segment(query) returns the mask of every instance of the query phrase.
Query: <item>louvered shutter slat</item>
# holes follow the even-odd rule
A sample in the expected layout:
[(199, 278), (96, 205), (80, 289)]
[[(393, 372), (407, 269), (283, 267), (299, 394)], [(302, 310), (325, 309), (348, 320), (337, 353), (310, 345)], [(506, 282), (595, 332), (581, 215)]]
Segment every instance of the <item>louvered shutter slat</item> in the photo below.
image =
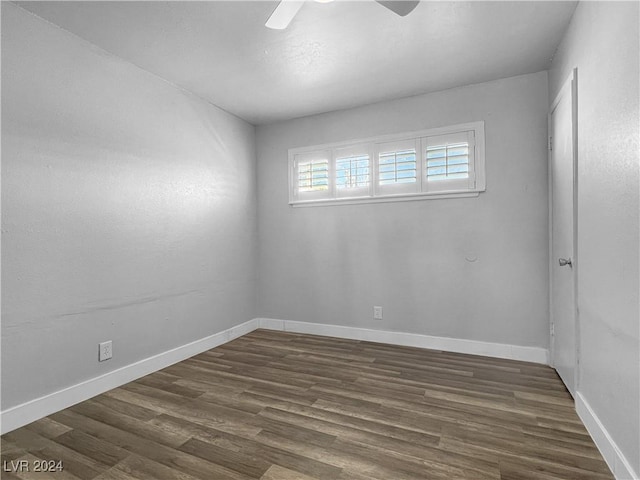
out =
[(427, 181), (440, 181), (450, 179), (461, 179), (468, 178), (469, 170), (469, 145), (467, 141), (454, 144), (434, 145), (427, 147), (427, 171), (426, 173)]

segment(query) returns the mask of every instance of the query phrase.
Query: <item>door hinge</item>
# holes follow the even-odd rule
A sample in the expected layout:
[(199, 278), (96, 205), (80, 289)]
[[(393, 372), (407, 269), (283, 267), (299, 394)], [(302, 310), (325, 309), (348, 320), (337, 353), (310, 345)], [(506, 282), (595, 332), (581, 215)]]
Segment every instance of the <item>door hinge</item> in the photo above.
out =
[(555, 333), (554, 323), (551, 323), (550, 326), (550, 333), (552, 337), (553, 335), (554, 337)]
[(554, 137), (550, 136), (548, 138), (548, 150), (551, 151), (553, 150), (553, 144), (552, 142), (553, 138)]

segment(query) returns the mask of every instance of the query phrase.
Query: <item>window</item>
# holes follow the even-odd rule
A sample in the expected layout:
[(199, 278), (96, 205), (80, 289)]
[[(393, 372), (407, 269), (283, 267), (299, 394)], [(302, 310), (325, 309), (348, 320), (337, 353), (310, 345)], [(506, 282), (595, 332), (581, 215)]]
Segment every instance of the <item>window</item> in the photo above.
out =
[(290, 150), (290, 205), (306, 204), (401, 200), (405, 199), (474, 196), (485, 189), (484, 162), (484, 122), (475, 122), (469, 124), (459, 125), (402, 135), (385, 136), (365, 140)]
[(401, 183), (416, 183), (417, 179), (416, 152), (412, 147), (411, 149), (401, 149), (380, 153), (378, 162), (379, 172), (379, 185), (389, 185)]
[(328, 160), (311, 160), (300, 165), (298, 180), (298, 187), (300, 192), (306, 192), (328, 190)]
[(469, 168), (469, 147), (468, 143), (458, 143), (456, 144), (449, 144), (435, 145), (427, 148), (426, 154), (427, 162), (427, 181), (434, 181), (463, 178), (468, 178)]
[(291, 180), (293, 184), (296, 197), (302, 198), (309, 200), (327, 199), (331, 197), (332, 183), (330, 180), (330, 175), (331, 165), (329, 152), (325, 151), (303, 153), (295, 155), (295, 168)]
[(365, 197), (370, 196), (372, 183), (371, 160), (371, 153), (368, 145), (363, 144), (340, 148), (335, 148), (333, 155), (335, 163), (335, 198)]
[(375, 144), (376, 157), (377, 161), (377, 181), (375, 185), (375, 192), (378, 196), (416, 193), (418, 190), (420, 177), (419, 174), (419, 163), (417, 159), (420, 151), (419, 144), (415, 139), (409, 139)]
[(359, 155), (355, 156), (336, 158), (336, 184), (337, 188), (349, 188), (368, 187), (370, 182), (369, 161), (369, 155)]
[(473, 190), (476, 186), (476, 177), (474, 173), (475, 157), (475, 137), (476, 131), (470, 130), (451, 134), (428, 136), (423, 139), (423, 143), (426, 172), (425, 170), (426, 191), (431, 192), (446, 190)]

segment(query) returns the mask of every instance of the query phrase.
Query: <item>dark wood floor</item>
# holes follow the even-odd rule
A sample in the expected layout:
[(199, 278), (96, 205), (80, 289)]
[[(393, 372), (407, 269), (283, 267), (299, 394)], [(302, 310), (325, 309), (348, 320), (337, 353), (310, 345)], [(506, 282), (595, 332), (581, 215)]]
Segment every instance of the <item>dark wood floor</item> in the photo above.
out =
[(201, 480), (234, 479), (288, 480), (331, 479), (353, 480), (456, 479), (613, 479), (610, 472), (576, 414), (572, 400), (552, 368), (529, 363), (316, 336), (258, 330), (243, 337), (2, 436), (2, 454), (5, 470), (19, 460), (63, 460), (64, 471), (55, 473), (3, 473), (2, 478)]

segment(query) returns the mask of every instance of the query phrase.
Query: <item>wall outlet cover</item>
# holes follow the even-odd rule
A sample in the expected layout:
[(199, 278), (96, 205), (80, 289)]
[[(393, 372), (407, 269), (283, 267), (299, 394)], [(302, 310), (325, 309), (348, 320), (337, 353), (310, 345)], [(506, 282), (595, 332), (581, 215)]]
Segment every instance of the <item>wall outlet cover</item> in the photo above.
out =
[(113, 353), (112, 348), (112, 341), (106, 341), (108, 342), (103, 342), (99, 344), (99, 360), (100, 362), (105, 361), (111, 358)]
[(380, 306), (374, 306), (374, 319), (382, 319), (383, 317), (383, 308)]

